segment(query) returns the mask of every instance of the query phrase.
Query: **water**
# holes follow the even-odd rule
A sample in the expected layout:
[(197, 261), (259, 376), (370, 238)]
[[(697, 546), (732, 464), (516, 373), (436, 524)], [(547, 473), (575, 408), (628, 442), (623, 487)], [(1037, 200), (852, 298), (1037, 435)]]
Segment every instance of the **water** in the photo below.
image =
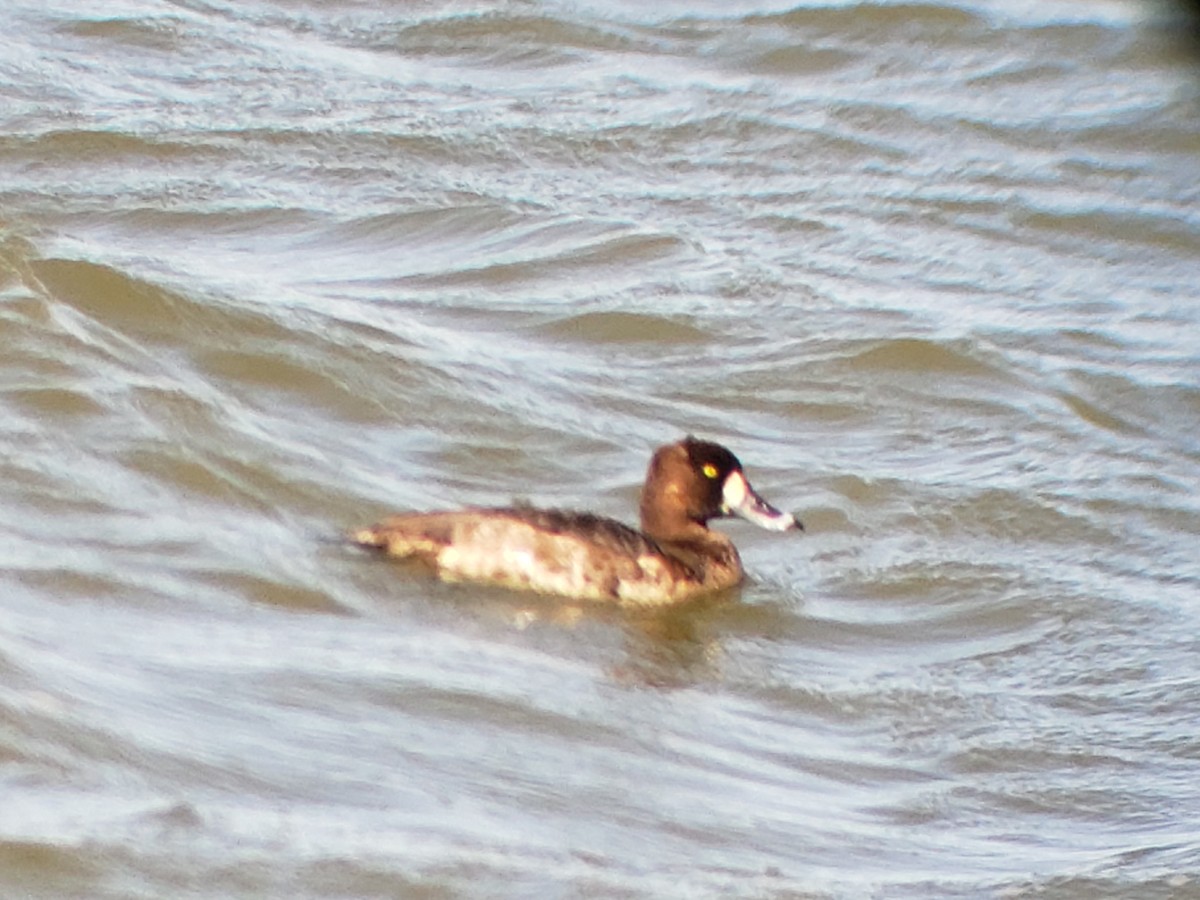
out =
[[(791, 5), (786, 4), (129, 2), (96, 6), (10, 3), (0, 65), (0, 402), (0, 895), (7, 897), (1200, 897), (1200, 561), (1200, 383), (1197, 65), (1160, 7), (1129, 3)], [(650, 449), (689, 431), (730, 444), (765, 497), (801, 513), (809, 532), (781, 537), (729, 523), (752, 578), (738, 594), (651, 616), (434, 581), (340, 545), (337, 534), (390, 511), (527, 499), (631, 518)]]

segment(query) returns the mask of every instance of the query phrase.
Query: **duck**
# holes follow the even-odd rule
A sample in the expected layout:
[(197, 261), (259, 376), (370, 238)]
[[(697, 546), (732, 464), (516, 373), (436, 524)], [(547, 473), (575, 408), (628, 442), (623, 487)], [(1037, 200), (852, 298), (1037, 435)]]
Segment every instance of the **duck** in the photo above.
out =
[(734, 515), (772, 532), (803, 531), (803, 524), (792, 514), (773, 507), (752, 488), (737, 457), (723, 445), (690, 436), (654, 450), (639, 499), (640, 529), (588, 512), (540, 508), (523, 504), (494, 508), (477, 507), (396, 515), (350, 533), (351, 542), (389, 556), (423, 562), (442, 581), (480, 583), (582, 600), (595, 600), (626, 607), (655, 607), (678, 603), (738, 586), (746, 577), (738, 551), (728, 536), (707, 526), (711, 519)]

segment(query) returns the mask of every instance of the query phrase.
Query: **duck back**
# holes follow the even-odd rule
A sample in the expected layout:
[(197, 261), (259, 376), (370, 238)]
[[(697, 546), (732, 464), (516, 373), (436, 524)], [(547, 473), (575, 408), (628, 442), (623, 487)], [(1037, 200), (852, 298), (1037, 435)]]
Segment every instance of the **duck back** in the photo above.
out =
[(730, 586), (741, 578), (741, 569), (713, 584), (684, 559), (676, 557), (647, 536), (615, 520), (590, 513), (516, 506), (508, 508), (422, 513), (392, 517), (353, 535), (357, 543), (382, 549), (391, 556), (413, 558), (431, 566), (439, 577), (447, 581), (476, 581), (510, 588), (644, 606), (673, 603), (704, 590)]

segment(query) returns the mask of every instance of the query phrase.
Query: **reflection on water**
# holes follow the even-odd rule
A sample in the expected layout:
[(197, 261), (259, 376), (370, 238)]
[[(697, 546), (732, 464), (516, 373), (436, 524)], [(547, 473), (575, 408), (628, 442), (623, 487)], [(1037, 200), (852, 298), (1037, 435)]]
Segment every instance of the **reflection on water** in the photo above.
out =
[[(571, 5), (152, 4), (134, 0), (99, 17), (70, 4), (20, 3), (9, 10), (0, 141), (0, 722), (0, 894), (23, 897), (476, 895), (911, 897), (1174, 897), (1194, 894), (1200, 871), (1197, 710), (1197, 311), (1191, 300), (1200, 264), (1194, 67), (1141, 4), (1055, 1), (1001, 9), (933, 4), (641, 6), (610, 0)], [(644, 614), (440, 582), (344, 546), (343, 529), (390, 511), (529, 500), (633, 520), (648, 452), (689, 431), (730, 445), (764, 493), (797, 508), (809, 530), (785, 543), (726, 522), (752, 578), (743, 589), (682, 608)]]

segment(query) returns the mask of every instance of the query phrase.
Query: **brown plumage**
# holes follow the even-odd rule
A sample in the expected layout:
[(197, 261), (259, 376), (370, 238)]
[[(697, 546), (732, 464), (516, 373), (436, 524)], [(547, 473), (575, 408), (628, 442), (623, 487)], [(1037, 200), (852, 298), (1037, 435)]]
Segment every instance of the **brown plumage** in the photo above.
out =
[(483, 582), (519, 589), (640, 606), (668, 604), (736, 585), (744, 576), (737, 550), (726, 535), (707, 529), (709, 519), (734, 513), (773, 531), (802, 528), (794, 517), (773, 508), (752, 491), (734, 454), (717, 444), (690, 438), (658, 449), (652, 457), (640, 502), (641, 532), (614, 520), (588, 513), (519, 506), (397, 515), (351, 534), (356, 543), (381, 550), (393, 556), (417, 559), (431, 566), (442, 580)]

